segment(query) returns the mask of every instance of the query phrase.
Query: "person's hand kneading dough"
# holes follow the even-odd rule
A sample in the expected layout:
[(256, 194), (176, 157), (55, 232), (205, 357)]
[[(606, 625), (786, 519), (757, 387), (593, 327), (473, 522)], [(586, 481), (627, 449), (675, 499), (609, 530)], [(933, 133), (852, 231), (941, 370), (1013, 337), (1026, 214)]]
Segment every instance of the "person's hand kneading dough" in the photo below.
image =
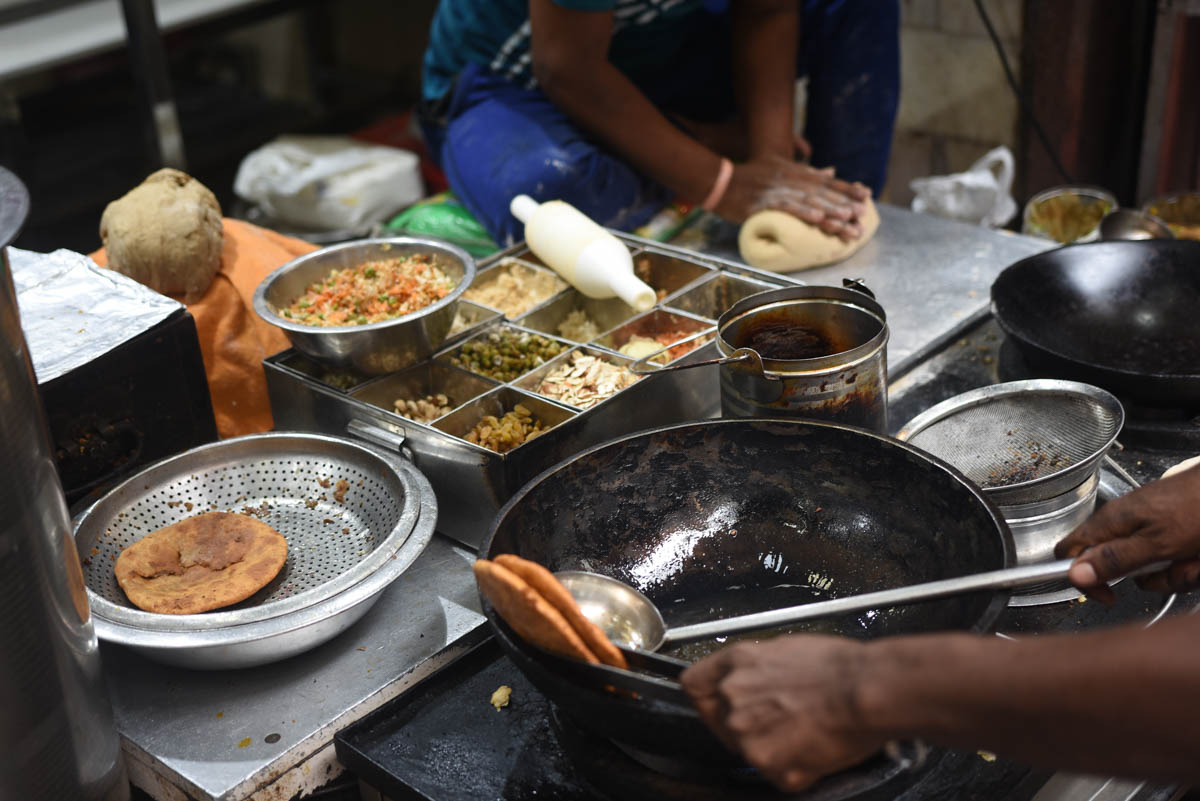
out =
[(760, 205), (761, 209), (750, 216), (741, 227), (738, 241), (740, 254), (747, 263), (756, 268), (776, 272), (787, 272), (806, 269), (833, 263), (846, 259), (861, 248), (871, 239), (879, 225), (879, 217), (874, 204), (869, 197), (858, 204), (860, 210), (855, 220), (858, 235), (854, 237), (834, 235), (788, 211), (791, 204), (787, 189), (774, 189)]

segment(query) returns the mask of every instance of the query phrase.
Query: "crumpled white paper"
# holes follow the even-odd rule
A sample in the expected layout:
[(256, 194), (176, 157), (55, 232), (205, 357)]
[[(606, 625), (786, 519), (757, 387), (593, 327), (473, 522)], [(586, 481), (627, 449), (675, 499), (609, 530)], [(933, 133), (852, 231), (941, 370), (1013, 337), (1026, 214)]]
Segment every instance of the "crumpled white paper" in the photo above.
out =
[(913, 180), (909, 185), (915, 195), (910, 208), (915, 211), (996, 228), (1006, 225), (1016, 213), (1017, 205), (1011, 194), (1014, 166), (1013, 156), (1007, 147), (1001, 146), (990, 151), (977, 161), (965, 172), (942, 176), (932, 176)]
[(247, 155), (240, 164), (234, 185), (236, 195), (256, 204), (268, 215), (280, 221), (320, 231), (352, 229), (382, 221), (387, 216), (420, 200), (424, 194), (417, 155), (405, 150), (359, 142), (347, 137), (285, 135), (280, 137)]
[(16, 291), (21, 323), (39, 384), (44, 384), (103, 355), (123, 343), (148, 330), (182, 308), (182, 304), (114, 271), (100, 267), (87, 256), (64, 249), (45, 254), (9, 247), (7, 252)]

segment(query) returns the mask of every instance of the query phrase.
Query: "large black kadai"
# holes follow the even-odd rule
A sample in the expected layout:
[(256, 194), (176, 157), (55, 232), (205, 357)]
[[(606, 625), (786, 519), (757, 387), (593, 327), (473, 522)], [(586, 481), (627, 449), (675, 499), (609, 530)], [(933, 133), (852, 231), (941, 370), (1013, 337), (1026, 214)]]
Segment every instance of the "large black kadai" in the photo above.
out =
[[(1016, 562), (1009, 530), (980, 492), (950, 467), (910, 446), (854, 428), (803, 421), (718, 420), (672, 426), (633, 435), (584, 452), (531, 480), (502, 510), (482, 554), (513, 553), (557, 570), (592, 570), (624, 581), (648, 595), (671, 626), (1010, 566)], [(572, 675), (512, 634), (485, 602), (485, 612), (507, 654), (571, 720), (591, 732), (648, 755), (708, 764), (732, 764), (728, 752), (700, 721), (692, 707), (619, 696)], [(825, 621), (802, 628), (862, 637), (944, 630), (987, 630), (1007, 602), (1007, 593), (985, 593)], [(725, 643), (710, 640), (670, 651), (691, 660)]]

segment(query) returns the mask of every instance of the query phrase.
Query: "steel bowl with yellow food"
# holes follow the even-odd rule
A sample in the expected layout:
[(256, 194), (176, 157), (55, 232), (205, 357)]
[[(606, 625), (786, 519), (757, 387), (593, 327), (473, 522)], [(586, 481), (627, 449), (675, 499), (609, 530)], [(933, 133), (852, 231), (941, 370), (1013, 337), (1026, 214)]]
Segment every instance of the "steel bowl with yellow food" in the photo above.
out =
[(1085, 186), (1059, 186), (1042, 191), (1028, 201), (1024, 209), (1022, 233), (1053, 240), (1063, 244), (1093, 241), (1099, 237), (1099, 228), (1101, 220), (1118, 205), (1115, 196), (1102, 188)]
[(1200, 241), (1200, 192), (1193, 191), (1161, 196), (1151, 199), (1143, 206), (1143, 210), (1162, 219), (1172, 231), (1176, 238), (1196, 240)]

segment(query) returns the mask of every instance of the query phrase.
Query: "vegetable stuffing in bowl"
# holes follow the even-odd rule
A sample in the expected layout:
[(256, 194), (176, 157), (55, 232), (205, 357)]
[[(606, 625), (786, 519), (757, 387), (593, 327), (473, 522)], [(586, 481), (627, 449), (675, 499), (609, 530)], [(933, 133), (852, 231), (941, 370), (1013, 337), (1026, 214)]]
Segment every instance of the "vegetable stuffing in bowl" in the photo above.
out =
[(457, 283), (435, 265), (428, 254), (418, 253), (408, 256), (374, 260), (333, 272), (322, 280), (309, 285), (305, 291), (281, 312), (282, 316), (301, 324), (323, 326), (359, 325), (384, 321), (401, 317), (424, 308), (447, 296)]
[(368, 376), (397, 372), (432, 355), (444, 342), (453, 322), (460, 298), (475, 276), (475, 261), (462, 249), (438, 240), (414, 237), (395, 237), (352, 241), (323, 248), (292, 260), (266, 277), (254, 291), (253, 308), (263, 320), (282, 329), (296, 350), (327, 367), (353, 370)]

